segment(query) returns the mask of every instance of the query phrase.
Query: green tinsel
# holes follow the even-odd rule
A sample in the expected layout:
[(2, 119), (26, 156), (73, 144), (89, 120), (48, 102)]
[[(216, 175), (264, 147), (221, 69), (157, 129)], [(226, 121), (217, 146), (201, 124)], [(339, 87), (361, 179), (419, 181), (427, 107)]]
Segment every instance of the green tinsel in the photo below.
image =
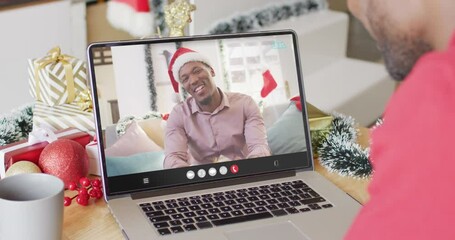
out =
[(148, 86), (150, 93), (150, 109), (153, 111), (157, 111), (157, 103), (156, 105), (157, 98), (157, 94), (156, 90), (154, 73), (153, 62), (151, 54), (151, 45), (147, 44), (144, 49), (145, 53), (146, 70), (147, 72)]
[(355, 122), (352, 117), (348, 117), (338, 114), (334, 116), (331, 128), (325, 139), (322, 141), (321, 145), (317, 150), (321, 165), (331, 172), (335, 172), (343, 176), (348, 176), (362, 178), (366, 178), (370, 176), (373, 170), (369, 160), (369, 148), (363, 149), (357, 142), (357, 137), (358, 131), (355, 126)]

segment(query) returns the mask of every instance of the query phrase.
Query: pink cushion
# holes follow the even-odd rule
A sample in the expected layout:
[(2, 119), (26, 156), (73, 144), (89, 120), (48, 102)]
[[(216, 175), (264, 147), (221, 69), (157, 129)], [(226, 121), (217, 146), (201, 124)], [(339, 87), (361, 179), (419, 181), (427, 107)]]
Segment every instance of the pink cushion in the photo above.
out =
[(163, 149), (150, 139), (144, 131), (138, 124), (135, 120), (128, 127), (124, 135), (123, 135), (110, 147), (105, 150), (106, 156), (112, 157), (117, 156), (127, 156), (139, 153), (161, 151)]

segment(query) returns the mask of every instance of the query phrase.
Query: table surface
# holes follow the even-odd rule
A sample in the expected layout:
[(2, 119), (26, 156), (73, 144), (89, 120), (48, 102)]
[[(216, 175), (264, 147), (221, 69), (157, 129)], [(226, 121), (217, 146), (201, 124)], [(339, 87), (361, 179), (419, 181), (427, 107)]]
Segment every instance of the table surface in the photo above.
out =
[[(91, 203), (87, 207), (80, 206), (74, 202), (71, 206), (65, 207), (64, 215), (63, 234), (62, 240), (98, 239), (108, 239), (112, 240), (124, 238), (119, 227), (114, 218), (111, 214), (104, 201), (101, 199)], [(357, 179), (349, 177), (344, 177), (337, 174), (329, 172), (319, 164), (318, 159), (315, 163), (315, 170), (335, 184), (341, 189), (349, 194), (361, 203), (365, 203), (368, 199), (367, 186), (369, 182), (369, 179)], [(368, 141), (369, 137), (367, 129), (360, 129), (359, 143), (364, 146), (368, 145)]]

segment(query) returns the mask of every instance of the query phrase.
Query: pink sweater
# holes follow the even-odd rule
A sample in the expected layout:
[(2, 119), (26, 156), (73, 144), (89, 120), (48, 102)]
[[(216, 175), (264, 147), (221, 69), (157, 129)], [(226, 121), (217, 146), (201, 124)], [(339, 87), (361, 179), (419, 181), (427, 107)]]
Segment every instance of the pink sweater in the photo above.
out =
[(448, 49), (443, 52), (433, 52), (421, 57), (411, 73), (399, 88), (388, 104), (384, 117), (384, 124), (372, 133), (372, 140), (371, 159), (375, 171), (369, 188), (370, 200), (359, 213), (350, 230), (346, 235), (346, 239), (372, 240), (377, 239), (410, 239), (414, 240), (423, 239), (455, 239), (455, 83), (455, 32)]

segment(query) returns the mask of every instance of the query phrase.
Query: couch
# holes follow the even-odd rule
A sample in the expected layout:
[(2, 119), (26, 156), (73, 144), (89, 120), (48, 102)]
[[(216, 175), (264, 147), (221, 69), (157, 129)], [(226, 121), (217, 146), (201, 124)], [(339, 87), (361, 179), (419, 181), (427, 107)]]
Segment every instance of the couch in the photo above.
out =
[[(165, 124), (163, 119), (149, 119), (131, 122), (124, 134), (119, 137), (116, 131), (116, 125), (111, 125), (105, 129), (106, 163), (108, 175), (111, 176), (158, 170), (163, 169), (164, 151), (164, 132)], [(277, 154), (297, 152), (306, 150), (305, 138), (301, 135), (303, 131), (303, 119), (301, 111), (297, 109), (294, 103), (290, 102), (283, 102), (285, 103), (265, 107), (262, 113), (267, 131), (268, 141), (269, 146), (273, 154)]]

